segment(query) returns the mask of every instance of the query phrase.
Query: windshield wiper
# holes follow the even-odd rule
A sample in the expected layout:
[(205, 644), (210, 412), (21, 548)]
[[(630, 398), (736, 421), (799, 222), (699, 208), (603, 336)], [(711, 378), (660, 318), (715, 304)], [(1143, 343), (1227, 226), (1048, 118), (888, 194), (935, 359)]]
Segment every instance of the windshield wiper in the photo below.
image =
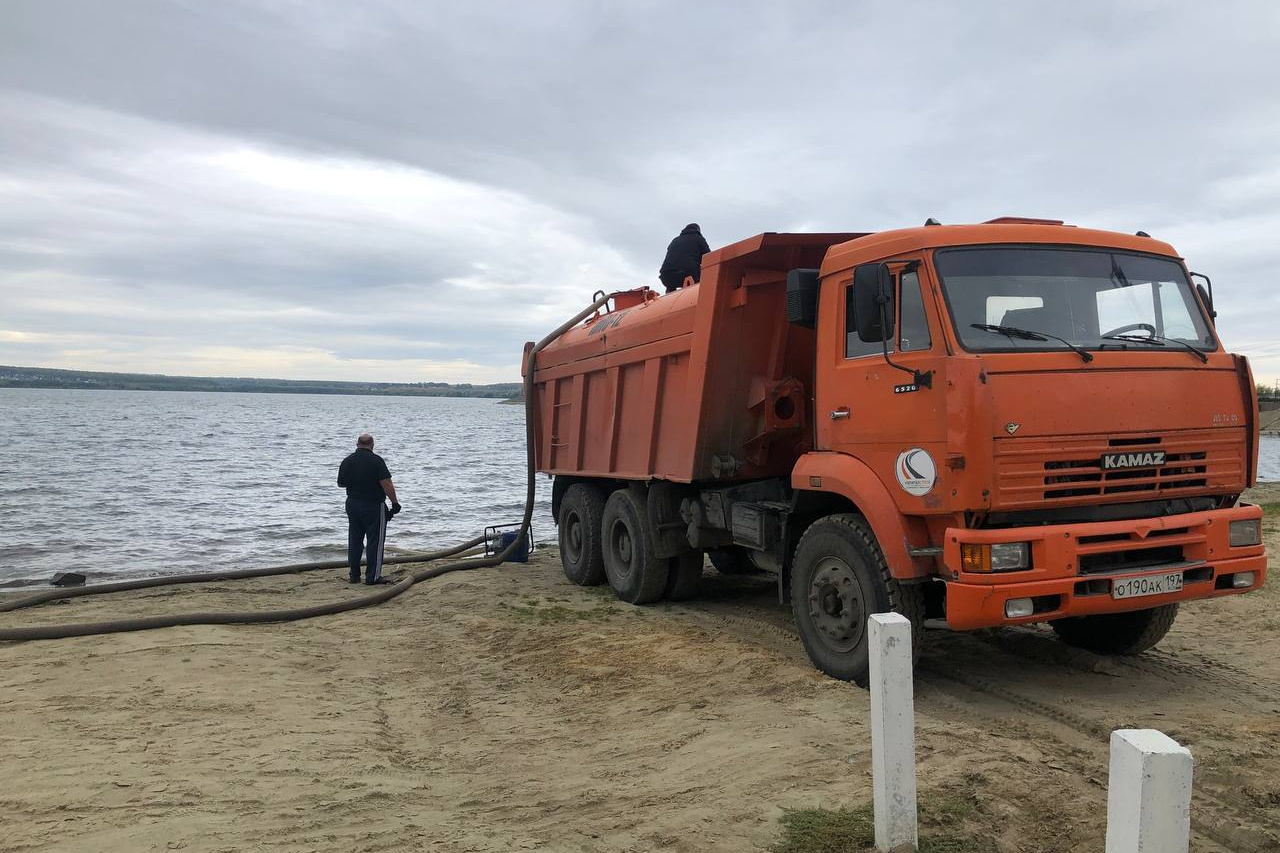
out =
[(1010, 326), (972, 323), (970, 327), (1013, 338), (1042, 341), (1051, 339), (1061, 342), (1079, 355), (1085, 363), (1091, 362), (1095, 358), (1090, 352), (1066, 339), (1048, 333), (1024, 329)]
[(1148, 343), (1163, 347), (1168, 342), (1182, 347), (1195, 355), (1204, 363), (1208, 363), (1208, 357), (1206, 353), (1198, 348), (1182, 340), (1169, 338), (1154, 334), (1143, 336), (1122, 334), (1118, 335), (1101, 336), (1105, 340), (1114, 340), (1141, 343)]

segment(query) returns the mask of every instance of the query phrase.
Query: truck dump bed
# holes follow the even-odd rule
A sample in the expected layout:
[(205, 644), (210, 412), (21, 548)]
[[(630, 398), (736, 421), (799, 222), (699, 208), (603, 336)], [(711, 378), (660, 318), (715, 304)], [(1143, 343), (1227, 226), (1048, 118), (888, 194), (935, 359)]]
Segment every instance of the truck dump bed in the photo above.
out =
[(713, 251), (703, 258), (701, 283), (663, 296), (643, 287), (615, 300), (615, 309), (589, 319), (544, 349), (538, 357), (534, 380), (535, 410), (538, 414), (536, 455), (539, 472), (633, 480), (726, 481), (787, 475), (795, 459), (812, 446), (812, 387), (815, 342), (813, 330), (787, 322), (785, 282), (789, 269), (819, 267), (829, 247), (865, 234), (764, 234)]

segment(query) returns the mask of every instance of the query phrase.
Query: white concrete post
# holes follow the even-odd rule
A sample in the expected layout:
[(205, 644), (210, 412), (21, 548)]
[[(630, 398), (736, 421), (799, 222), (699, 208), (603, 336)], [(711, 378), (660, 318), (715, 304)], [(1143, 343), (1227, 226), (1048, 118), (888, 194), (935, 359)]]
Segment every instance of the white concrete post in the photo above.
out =
[(1193, 761), (1190, 751), (1159, 731), (1150, 729), (1115, 730), (1111, 735), (1106, 846), (1105, 853), (1187, 853), (1189, 846)]
[(877, 851), (893, 851), (909, 845), (906, 849), (915, 850), (918, 842), (915, 759), (911, 622), (899, 613), (873, 614), (868, 621), (871, 707), (873, 793), (875, 840)]

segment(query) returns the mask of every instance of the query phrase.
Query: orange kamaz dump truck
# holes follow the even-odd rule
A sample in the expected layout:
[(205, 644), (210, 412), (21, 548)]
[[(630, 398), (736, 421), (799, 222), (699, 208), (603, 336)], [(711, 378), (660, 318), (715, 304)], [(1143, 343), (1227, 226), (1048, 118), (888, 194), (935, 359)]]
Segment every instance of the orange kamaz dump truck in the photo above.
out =
[(928, 618), (958, 630), (1047, 621), (1064, 642), (1104, 654), (1133, 654), (1151, 647), (1169, 630), (1181, 601), (1247, 593), (1265, 582), (1260, 508), (1238, 500), (1257, 470), (1257, 400), (1247, 361), (1225, 351), (1214, 329), (1211, 282), (1191, 273), (1171, 245), (1149, 237), (1083, 229), (1052, 221), (1005, 218), (978, 225), (937, 225), (876, 233), (761, 234), (706, 254), (700, 281), (661, 297), (647, 288), (625, 292), (535, 356), (533, 406), (538, 470), (554, 476), (552, 499), (564, 571), (578, 585), (609, 583), (621, 599), (635, 604), (696, 596), (706, 554), (720, 572), (774, 572), (812, 662), (831, 676), (865, 684), (868, 670), (867, 617), (896, 610), (920, 628)]

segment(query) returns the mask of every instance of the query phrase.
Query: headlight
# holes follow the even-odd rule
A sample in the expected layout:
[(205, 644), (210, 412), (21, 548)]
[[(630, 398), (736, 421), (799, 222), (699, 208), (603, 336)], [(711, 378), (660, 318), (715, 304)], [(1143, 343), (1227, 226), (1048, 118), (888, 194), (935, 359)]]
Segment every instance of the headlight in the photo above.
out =
[(1229, 522), (1229, 546), (1234, 547), (1240, 547), (1257, 545), (1261, 543), (1261, 521), (1257, 519), (1248, 519)]
[(992, 571), (997, 572), (1024, 569), (1029, 567), (1030, 548), (1027, 542), (993, 544), (991, 548), (991, 559)]
[(1000, 543), (989, 545), (964, 542), (961, 546), (961, 571), (983, 573), (1013, 571), (1030, 568), (1030, 542), (1018, 542), (1016, 543)]

